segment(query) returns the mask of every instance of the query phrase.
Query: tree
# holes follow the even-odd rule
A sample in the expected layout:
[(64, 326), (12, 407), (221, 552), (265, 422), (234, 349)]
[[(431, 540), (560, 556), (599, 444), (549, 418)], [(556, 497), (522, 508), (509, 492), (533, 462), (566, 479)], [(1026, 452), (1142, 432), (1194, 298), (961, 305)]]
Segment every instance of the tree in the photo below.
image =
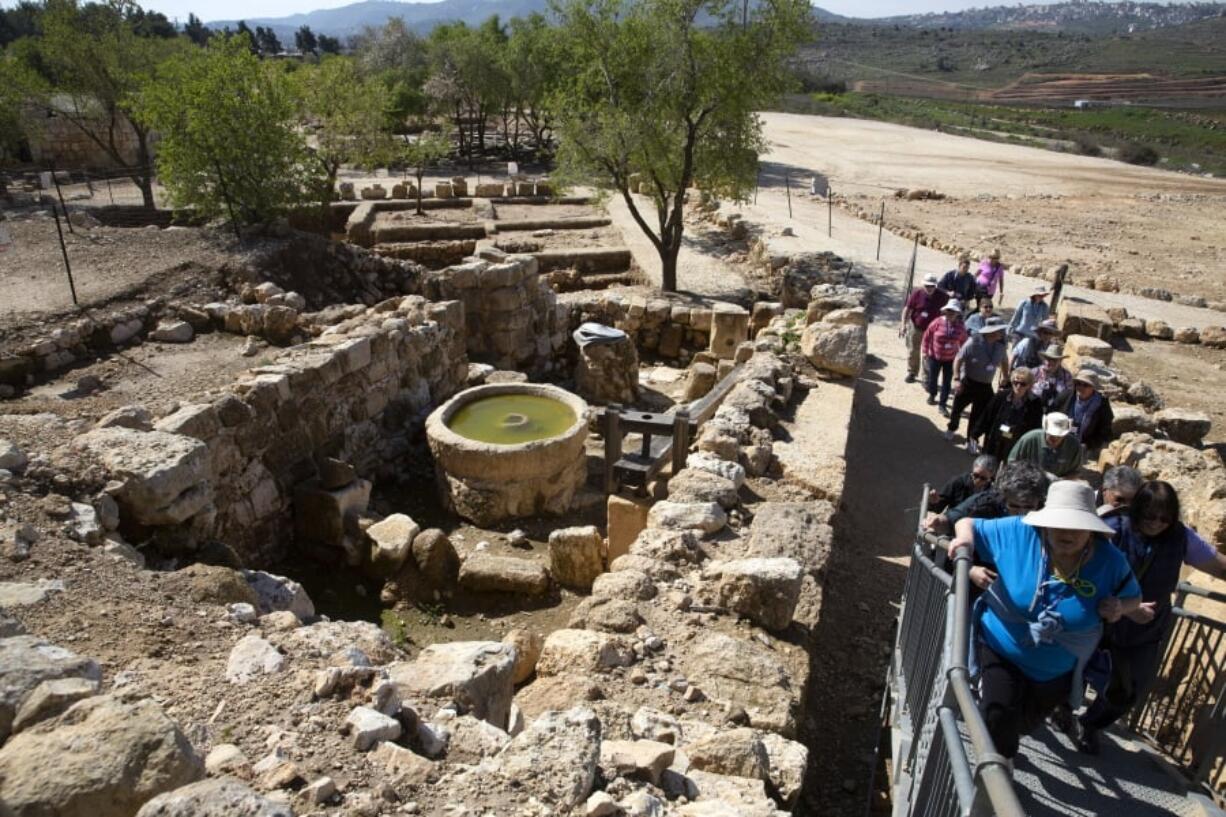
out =
[(142, 122), (162, 135), (158, 153), (158, 172), (176, 206), (191, 206), (206, 218), (229, 216), (237, 225), (261, 223), (319, 198), (324, 180), (316, 162), (312, 160), (297, 122), (297, 105), (284, 70), (278, 65), (262, 62), (251, 53), (248, 37), (238, 35), (226, 39), (215, 35), (206, 48), (179, 55), (167, 63), (157, 79), (143, 94), (138, 114)]
[(392, 17), (380, 28), (367, 26), (351, 40), (351, 49), (355, 55), (360, 71), (365, 75), (379, 78), (386, 88), (390, 99), (393, 118), (402, 121), (411, 116), (425, 113), (427, 109), (427, 98), (422, 88), (427, 76), (426, 46), (419, 36), (410, 30), (402, 18)]
[(38, 32), (43, 9), (42, 5), (28, 0), (23, 0), (11, 9), (0, 9), (0, 48), (23, 37), (35, 36)]
[(437, 165), (450, 152), (450, 143), (446, 138), (436, 133), (426, 132), (419, 135), (415, 141), (406, 135), (400, 153), (400, 159), (407, 166), (412, 168), (416, 183), (416, 213), (422, 216), (422, 185), (424, 176), (428, 169)]
[(200, 19), (190, 12), (189, 16), (183, 32), (195, 45), (202, 46), (206, 45), (212, 32), (202, 23)]
[(558, 85), (566, 69), (562, 47), (556, 30), (539, 14), (533, 14), (526, 18), (513, 18), (510, 23), (510, 35), (502, 58), (510, 83), (510, 95), (515, 107), (516, 131), (512, 144), (517, 147), (519, 120), (523, 121), (530, 130), (537, 149), (542, 149), (547, 145), (552, 127), (547, 101)]
[[(561, 10), (561, 35), (571, 66), (552, 102), (559, 135), (559, 175), (565, 180), (582, 180), (619, 193), (661, 257), (664, 290), (676, 291), (677, 257), (682, 244), (686, 190), (694, 185), (722, 197), (743, 198), (755, 184), (758, 157), (764, 146), (760, 121), (755, 114), (785, 89), (788, 76), (786, 64), (798, 43), (812, 32), (806, 0), (761, 0), (752, 6), (733, 0), (573, 0)], [(656, 229), (649, 225), (631, 193), (632, 175), (655, 208)]]
[[(139, 187), (145, 207), (154, 208), (152, 185), (153, 173), (149, 129), (132, 115), (143, 89), (154, 79), (158, 65), (167, 57), (187, 47), (182, 40), (138, 36), (131, 21), (132, 4), (78, 6), (75, 0), (49, 0), (41, 17), (42, 37), (24, 39), (10, 46), (0, 67), (0, 85), (7, 85), (24, 103), (48, 116), (58, 116), (78, 129)], [(136, 144), (134, 151), (127, 148), (124, 136), (129, 129)]]
[(302, 25), (295, 33), (295, 44), (298, 51), (304, 54), (314, 54), (317, 52), (318, 44), (317, 38), (308, 25)]
[(339, 54), (341, 50), (341, 44), (339, 39), (325, 34), (320, 34), (317, 38), (317, 43), (319, 54)]
[(236, 32), (237, 35), (246, 37), (249, 51), (254, 55), (259, 55), (258, 40), (255, 33), (248, 26), (245, 20), (240, 20), (237, 25)]
[(324, 59), (318, 65), (304, 66), (293, 75), (293, 82), (302, 107), (302, 114), (317, 126), (314, 146), (311, 151), (326, 180), (327, 199), (331, 197), (339, 167), (344, 163), (373, 164), (388, 159), (393, 151), (390, 123), (385, 106), (384, 87), (376, 80), (362, 76), (352, 59), (332, 56)]
[(283, 50), (280, 42), (274, 31), (269, 27), (257, 26), (255, 33), (257, 47), (261, 56), (274, 56), (278, 54)]

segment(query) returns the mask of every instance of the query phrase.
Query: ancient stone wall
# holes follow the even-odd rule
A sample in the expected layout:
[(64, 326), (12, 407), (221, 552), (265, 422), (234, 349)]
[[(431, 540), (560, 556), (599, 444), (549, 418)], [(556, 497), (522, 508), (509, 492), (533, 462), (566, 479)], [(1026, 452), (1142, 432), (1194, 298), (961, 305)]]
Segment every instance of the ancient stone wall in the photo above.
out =
[[(64, 117), (39, 115), (31, 111), (26, 116), (26, 130), (34, 163), (44, 166), (52, 162), (58, 170), (103, 169), (117, 167), (113, 159), (100, 147), (98, 143), (77, 126)], [(126, 121), (120, 121), (114, 129), (115, 143), (126, 161), (135, 164), (138, 160), (138, 142), (135, 133)], [(105, 140), (109, 124), (101, 119), (96, 121), (96, 132)]]
[(559, 305), (566, 310), (567, 332), (573, 331), (582, 323), (591, 321), (614, 327), (627, 333), (640, 351), (670, 360), (687, 360), (696, 353), (709, 349), (714, 310), (706, 306), (694, 306), (663, 298), (649, 298), (637, 295), (627, 296), (612, 292), (580, 291), (559, 296)]

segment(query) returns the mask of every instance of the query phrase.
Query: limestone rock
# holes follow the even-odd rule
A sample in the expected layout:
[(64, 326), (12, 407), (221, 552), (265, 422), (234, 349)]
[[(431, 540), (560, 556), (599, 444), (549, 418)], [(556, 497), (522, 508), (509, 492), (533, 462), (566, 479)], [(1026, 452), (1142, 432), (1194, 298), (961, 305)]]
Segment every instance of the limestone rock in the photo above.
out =
[(1143, 409), (1136, 406), (1124, 404), (1112, 406), (1113, 414), (1112, 432), (1117, 437), (1126, 433), (1137, 432), (1152, 434), (1157, 432), (1157, 424), (1150, 414)]
[(381, 742), (368, 756), (371, 765), (398, 786), (421, 786), (436, 774), (435, 765), (425, 758), (392, 742)]
[(1134, 339), (1145, 339), (1147, 336), (1145, 320), (1137, 318), (1126, 318), (1117, 322), (1116, 329), (1117, 333), (1125, 338)]
[(574, 610), (567, 623), (568, 629), (591, 630), (602, 632), (626, 634), (635, 632), (643, 622), (636, 603), (625, 599), (613, 599), (601, 597), (591, 597), (583, 600)]
[(264, 797), (245, 784), (233, 778), (225, 777), (199, 781), (159, 795), (146, 803), (135, 817), (293, 817), (293, 810), (283, 803)]
[(630, 666), (634, 660), (634, 654), (627, 641), (620, 636), (585, 630), (562, 629), (554, 631), (546, 637), (536, 669), (537, 674), (543, 676), (556, 675), (568, 672), (599, 672), (615, 667)]
[(294, 492), (294, 517), (295, 531), (300, 541), (335, 548), (344, 547), (350, 520), (356, 519), (368, 506), (372, 485), (368, 480), (358, 479), (341, 488), (326, 490), (317, 485), (307, 484), (297, 487)]
[(639, 394), (639, 361), (634, 342), (627, 336), (617, 341), (604, 343), (589, 343), (580, 347), (575, 376), (576, 391), (586, 400), (599, 405), (614, 404), (630, 405), (637, 401)]
[(185, 321), (177, 320), (162, 320), (149, 336), (154, 341), (168, 343), (186, 343), (191, 341), (195, 334), (191, 325)]
[(694, 401), (708, 394), (718, 381), (716, 367), (710, 364), (702, 362), (695, 362), (689, 368), (687, 375), (684, 397), (685, 401)]
[(823, 321), (811, 324), (805, 328), (800, 340), (801, 353), (818, 369), (827, 373), (839, 376), (857, 377), (863, 369), (867, 354), (867, 327), (850, 324), (831, 324)]
[(861, 307), (853, 307), (833, 310), (825, 314), (821, 321), (832, 324), (839, 324), (861, 326), (867, 326), (868, 321), (865, 308)]
[(243, 603), (258, 605), (260, 597), (241, 572), (227, 567), (196, 563), (165, 575), (162, 579), (164, 588), (174, 596), (184, 596), (197, 603), (224, 605)]
[(672, 530), (697, 530), (707, 534), (715, 533), (723, 529), (727, 523), (727, 515), (721, 506), (714, 502), (681, 502), (661, 501), (652, 506), (648, 519), (648, 527)]
[(227, 662), (225, 674), (228, 681), (234, 684), (245, 684), (261, 675), (279, 672), (284, 668), (285, 658), (271, 643), (256, 635), (248, 635), (241, 639), (230, 652)]
[(1113, 323), (1111, 317), (1104, 308), (1091, 303), (1065, 298), (1060, 301), (1057, 311), (1056, 321), (1061, 334), (1067, 338), (1072, 335), (1082, 335), (1100, 339), (1105, 341), (1110, 339), (1113, 329)]
[(19, 634), (0, 639), (0, 742), (4, 741), (10, 733), (15, 718), (33, 692), (44, 682), (68, 678), (80, 678), (97, 684), (101, 678), (101, 671), (97, 663), (35, 636)]
[(305, 590), (299, 583), (285, 577), (261, 571), (243, 570), (243, 576), (256, 594), (256, 605), (262, 615), (278, 611), (287, 611), (294, 614), (300, 621), (309, 621), (315, 617), (314, 604)]
[(377, 575), (386, 576), (394, 574), (401, 566), (409, 555), (413, 543), (420, 531), (420, 526), (410, 517), (404, 514), (395, 513), (368, 527), (365, 534), (371, 543), (371, 566)]
[(589, 589), (592, 583), (604, 570), (603, 548), (605, 542), (595, 525), (554, 530), (549, 537), (550, 570), (555, 580), (564, 586), (581, 590)]
[(698, 561), (701, 557), (697, 538), (693, 531), (685, 530), (678, 531), (650, 528), (640, 533), (629, 548), (629, 555), (650, 559), (672, 564), (684, 564)]
[(1163, 340), (1171, 340), (1174, 336), (1174, 330), (1166, 322), (1159, 320), (1146, 320), (1144, 324), (1146, 334), (1151, 338)]
[(707, 471), (732, 481), (738, 491), (744, 484), (746, 475), (744, 468), (735, 462), (699, 452), (691, 454), (687, 457), (686, 470), (694, 469)]
[(809, 757), (808, 749), (802, 744), (769, 732), (765, 732), (760, 735), (769, 763), (769, 780), (774, 786), (785, 806), (790, 809), (795, 806), (802, 788)]
[(506, 725), (513, 692), (513, 674), (516, 658), (515, 648), (510, 645), (494, 642), (473, 641), (430, 645), (421, 651), (415, 660), (391, 665), (388, 669), (389, 678), (396, 684), (402, 700), (414, 700), (422, 698), (451, 700), (460, 705), (462, 711), (484, 719), (502, 729)]
[(3, 804), (14, 815), (56, 815), (60, 817), (129, 817), (155, 796), (200, 779), (205, 769), (186, 738), (156, 703), (147, 699), (127, 704), (111, 696), (98, 696), (79, 701), (59, 718), (39, 724), (13, 737), (0, 750), (0, 778), (3, 782)]
[(592, 598), (622, 599), (632, 601), (645, 601), (654, 597), (657, 591), (655, 585), (646, 574), (632, 570), (621, 570), (600, 575), (592, 586)]
[(692, 768), (717, 774), (763, 780), (769, 779), (770, 762), (764, 744), (756, 732), (749, 728), (739, 728), (714, 734), (684, 746)]
[(1200, 343), (1200, 332), (1194, 327), (1180, 327), (1175, 330), (1174, 337), (1174, 341), (1181, 344), (1190, 345), (1195, 345)]
[(505, 731), (485, 721), (465, 715), (446, 721), (446, 727), (450, 733), (447, 751), (447, 761), (455, 763), (479, 763), (482, 759), (498, 754), (509, 743), (510, 738)]
[(237, 745), (227, 743), (215, 745), (205, 758), (205, 769), (210, 775), (219, 776), (230, 774), (237, 774), (243, 776), (250, 772), (250, 763), (247, 757)]
[(503, 639), (503, 643), (511, 646), (515, 651), (515, 661), (512, 673), (512, 683), (518, 686), (533, 675), (543, 647), (544, 640), (539, 634), (519, 627), (508, 632)]
[(495, 760), (497, 773), (553, 808), (556, 813), (566, 813), (585, 801), (591, 792), (597, 772), (601, 739), (601, 722), (593, 711), (584, 707), (576, 707), (569, 710), (545, 712), (513, 740)]
[(720, 633), (710, 633), (695, 640), (681, 658), (685, 677), (699, 686), (710, 698), (744, 708), (753, 726), (778, 732), (789, 737), (794, 733), (797, 702), (791, 691), (794, 685), (790, 675), (769, 649), (748, 639), (735, 639)]
[(791, 623), (800, 595), (804, 572), (796, 561), (790, 558), (752, 558), (711, 563), (703, 570), (704, 578), (718, 579), (717, 594), (720, 605), (773, 631), (786, 629)]
[(715, 502), (727, 509), (735, 507), (738, 502), (737, 487), (732, 480), (706, 469), (686, 467), (668, 480), (669, 501), (678, 502)]
[(460, 561), (453, 545), (445, 533), (441, 529), (432, 528), (421, 532), (413, 539), (412, 548), (413, 558), (422, 574), (430, 586), (437, 588), (448, 588), (453, 586), (457, 580), (460, 567)]
[(1090, 358), (1100, 362), (1108, 367), (1112, 362), (1114, 350), (1110, 343), (1096, 337), (1075, 334), (1067, 337), (1065, 341), (1065, 349), (1067, 354), (1081, 358)]
[(710, 344), (710, 351), (717, 359), (732, 359), (738, 346), (748, 339), (750, 315), (744, 308), (731, 304), (718, 304), (712, 313), (712, 322)]
[(0, 439), (0, 470), (6, 470), (12, 473), (21, 473), (25, 468), (28, 461), (26, 454), (11, 441), (4, 439)]
[(97, 421), (94, 428), (127, 428), (138, 431), (147, 432), (153, 430), (153, 417), (149, 410), (141, 405), (134, 404), (121, 407), (110, 412)]
[(674, 716), (645, 707), (640, 707), (631, 718), (631, 732), (636, 738), (661, 742), (666, 744), (675, 745), (679, 743), (682, 731), (679, 721)]
[(662, 773), (673, 763), (675, 749), (671, 744), (649, 740), (603, 740), (600, 747), (600, 767), (606, 780), (611, 780), (615, 777), (639, 778), (658, 786)]
[(833, 531), (827, 521), (833, 515), (833, 508), (828, 502), (764, 502), (757, 506), (748, 542), (748, 555), (754, 557), (788, 557), (794, 559), (808, 572), (815, 574), (822, 570), (831, 552)]
[(353, 709), (346, 720), (355, 748), (361, 752), (367, 751), (379, 742), (394, 740), (400, 736), (402, 728), (400, 722), (370, 707), (360, 706)]
[(464, 589), (475, 592), (499, 592), (532, 595), (541, 595), (547, 592), (550, 584), (549, 575), (544, 566), (534, 561), (519, 558), (498, 556), (482, 552), (470, 555), (462, 564), (459, 574), (459, 583)]
[(1155, 413), (1154, 418), (1160, 431), (1171, 440), (1187, 445), (1199, 446), (1211, 430), (1212, 419), (1206, 413), (1174, 408), (1168, 408)]
[(97, 460), (121, 486), (112, 494), (121, 507), (124, 516), (145, 525), (169, 525), (184, 522), (210, 504), (213, 494), (208, 483), (208, 448), (200, 441), (184, 436), (157, 431), (141, 432), (126, 428), (112, 427), (92, 430), (74, 439), (73, 448)]
[(1226, 348), (1226, 327), (1218, 326), (1206, 326), (1200, 329), (1200, 341), (1202, 345), (1212, 348), (1219, 349)]
[(98, 679), (82, 677), (69, 677), (43, 681), (28, 695), (18, 711), (12, 725), (13, 733), (20, 732), (41, 721), (58, 716), (78, 701), (96, 694), (100, 685)]

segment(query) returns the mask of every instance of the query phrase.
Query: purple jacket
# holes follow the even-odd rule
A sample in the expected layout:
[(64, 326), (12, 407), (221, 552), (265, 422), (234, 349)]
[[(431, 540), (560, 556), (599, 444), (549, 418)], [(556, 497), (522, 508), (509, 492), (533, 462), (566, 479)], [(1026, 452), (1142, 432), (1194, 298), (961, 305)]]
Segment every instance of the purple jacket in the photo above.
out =
[(1003, 266), (988, 259), (984, 259), (980, 264), (976, 278), (977, 285), (986, 289), (989, 297), (995, 297), (997, 289), (1002, 280), (1005, 271)]

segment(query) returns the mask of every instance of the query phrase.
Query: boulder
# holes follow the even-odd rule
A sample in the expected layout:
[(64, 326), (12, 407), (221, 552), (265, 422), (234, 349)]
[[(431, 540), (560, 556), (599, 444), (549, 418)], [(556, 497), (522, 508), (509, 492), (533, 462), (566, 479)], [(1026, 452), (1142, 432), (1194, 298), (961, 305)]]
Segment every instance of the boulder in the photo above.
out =
[(6, 470), (12, 473), (21, 473), (25, 468), (28, 461), (26, 454), (12, 442), (4, 439), (0, 439), (0, 470)]
[(390, 782), (399, 787), (414, 787), (424, 785), (437, 774), (435, 764), (412, 751), (391, 742), (380, 742), (368, 756), (369, 761), (380, 776), (386, 776)]
[(757, 506), (748, 541), (747, 555), (754, 557), (786, 557), (794, 559), (806, 571), (816, 575), (824, 566), (830, 554), (833, 540), (833, 530), (827, 522), (833, 514), (833, 508), (827, 501), (807, 502), (764, 502)]
[(450, 588), (456, 583), (460, 567), (460, 560), (451, 541), (443, 531), (434, 527), (421, 532), (412, 541), (412, 553), (415, 563), (430, 586), (436, 588)]
[(617, 635), (586, 630), (561, 629), (555, 631), (546, 637), (536, 668), (537, 674), (543, 676), (556, 675), (568, 672), (600, 672), (616, 667), (630, 666), (634, 661), (634, 654), (627, 640)]
[(259, 595), (241, 572), (228, 567), (196, 563), (162, 576), (163, 588), (173, 596), (187, 598), (197, 603), (223, 605), (239, 603), (259, 605)]
[(0, 639), (0, 744), (9, 736), (15, 719), (30, 697), (44, 682), (70, 678), (80, 678), (97, 684), (101, 678), (101, 670), (97, 663), (35, 636), (18, 634)]
[(9, 740), (0, 750), (0, 776), (3, 806), (13, 815), (55, 815), (59, 817), (130, 817), (152, 798), (202, 778), (204, 766), (187, 739), (153, 700), (125, 702), (109, 695), (88, 698), (77, 703), (57, 719), (40, 723)]
[(1143, 409), (1136, 406), (1124, 404), (1118, 404), (1112, 406), (1114, 416), (1112, 426), (1112, 432), (1117, 437), (1130, 432), (1139, 432), (1147, 434), (1153, 434), (1157, 432), (1158, 426), (1153, 417)]
[(154, 341), (166, 343), (188, 343), (193, 339), (195, 332), (190, 324), (181, 320), (164, 320), (150, 333), (149, 338)]
[(550, 585), (549, 574), (543, 565), (527, 559), (499, 556), (482, 552), (471, 554), (463, 563), (459, 572), (459, 584), (464, 589), (473, 592), (499, 592), (539, 596), (547, 592)]
[(196, 782), (159, 795), (145, 803), (135, 817), (293, 817), (293, 811), (288, 805), (262, 796), (244, 783), (231, 777), (224, 777)]
[(236, 744), (223, 743), (213, 747), (205, 758), (205, 768), (208, 774), (215, 776), (234, 774), (244, 777), (249, 776), (251, 765), (248, 758)]
[(639, 398), (639, 361), (635, 344), (628, 335), (612, 342), (588, 343), (580, 347), (578, 359), (574, 374), (577, 393), (589, 402), (600, 405), (615, 404), (633, 404)]
[(1144, 324), (1146, 335), (1153, 339), (1166, 340), (1171, 340), (1174, 336), (1174, 330), (1165, 321), (1157, 320), (1146, 320)]
[(98, 461), (119, 485), (112, 493), (122, 509), (123, 517), (148, 526), (181, 524), (211, 504), (212, 490), (208, 482), (208, 449), (202, 442), (188, 437), (159, 431), (141, 432), (119, 426), (90, 430), (76, 438), (71, 445), (77, 451)]
[(1218, 349), (1222, 349), (1226, 348), (1226, 327), (1218, 326), (1206, 326), (1200, 329), (1200, 341), (1202, 345), (1212, 348)]
[(631, 732), (637, 738), (673, 745), (677, 745), (683, 732), (680, 723), (674, 716), (646, 707), (640, 707), (633, 715), (631, 721)]
[(701, 557), (698, 541), (692, 530), (677, 531), (656, 529), (648, 529), (641, 532), (629, 548), (629, 555), (650, 559), (672, 564), (681, 564), (699, 561)]
[(593, 583), (592, 598), (621, 599), (631, 601), (645, 601), (654, 597), (657, 591), (649, 576), (644, 573), (628, 569), (603, 574)]
[(599, 597), (590, 597), (582, 601), (573, 611), (566, 626), (571, 629), (627, 634), (635, 632), (643, 622), (636, 603), (628, 600)]
[(1168, 408), (1158, 411), (1153, 417), (1160, 431), (1169, 439), (1186, 445), (1199, 446), (1211, 430), (1212, 419), (1206, 413), (1176, 408)]
[(757, 732), (749, 728), (740, 728), (712, 734), (684, 747), (692, 768), (717, 774), (761, 780), (769, 779), (770, 762), (764, 745)]
[(525, 629), (517, 628), (507, 632), (502, 641), (513, 648), (515, 652), (515, 661), (512, 673), (512, 683), (518, 686), (533, 675), (543, 647), (544, 639), (538, 633)]
[(261, 571), (243, 570), (242, 574), (256, 595), (256, 605), (261, 615), (281, 611), (287, 611), (294, 614), (300, 621), (309, 621), (315, 617), (315, 606), (306, 591), (299, 583), (285, 577)]
[(1129, 339), (1143, 339), (1147, 338), (1146, 325), (1142, 319), (1129, 317), (1119, 321), (1116, 325), (1116, 330), (1119, 335)]
[(576, 707), (565, 711), (548, 711), (539, 716), (494, 759), (494, 769), (504, 778), (537, 799), (552, 807), (554, 813), (565, 814), (585, 801), (591, 793), (598, 767), (601, 738), (601, 721), (591, 709)]
[(721, 606), (736, 614), (754, 621), (766, 629), (776, 631), (786, 629), (791, 623), (800, 595), (804, 572), (796, 561), (790, 558), (751, 558), (738, 560), (711, 562), (703, 571), (703, 577), (717, 581), (717, 597)]
[(82, 677), (68, 677), (43, 681), (28, 695), (18, 711), (12, 725), (12, 732), (17, 733), (39, 722), (58, 716), (78, 701), (96, 695), (101, 684), (97, 679)]
[(420, 526), (410, 517), (404, 514), (397, 513), (388, 516), (367, 528), (366, 535), (370, 542), (370, 565), (376, 575), (389, 576), (398, 571), (408, 557), (414, 541), (420, 532)]
[(867, 327), (850, 324), (832, 324), (821, 321), (807, 326), (801, 336), (800, 347), (802, 353), (818, 370), (838, 376), (857, 377), (863, 369), (867, 354)]
[(326, 547), (343, 548), (351, 521), (368, 508), (372, 485), (368, 480), (358, 479), (345, 486), (330, 490), (309, 483), (297, 487), (294, 492), (294, 514), (295, 532), (300, 542), (317, 544)]
[(679, 659), (685, 676), (711, 698), (744, 709), (754, 727), (778, 732), (786, 737), (791, 737), (795, 731), (798, 702), (793, 693), (795, 682), (770, 649), (750, 639), (730, 637), (721, 633), (710, 632), (694, 640)]
[(598, 529), (594, 525), (559, 529), (549, 533), (550, 570), (554, 579), (563, 586), (585, 591), (591, 588), (592, 583), (604, 570), (604, 541)]
[(866, 309), (862, 307), (856, 307), (833, 310), (825, 314), (821, 321), (829, 324), (844, 325), (867, 326), (868, 321)]
[(393, 664), (388, 669), (388, 676), (396, 685), (402, 700), (441, 699), (455, 702), (464, 712), (486, 720), (500, 728), (506, 727), (513, 691), (513, 675), (516, 659), (516, 649), (508, 644), (484, 641), (473, 641), (429, 645), (414, 660)]
[(95, 423), (95, 428), (128, 428), (133, 430), (147, 432), (153, 430), (153, 416), (145, 406), (134, 404), (118, 408), (105, 415)]
[(700, 452), (688, 455), (686, 463), (686, 469), (696, 469), (710, 472), (729, 480), (733, 482), (734, 486), (738, 491), (744, 484), (746, 475), (744, 468), (735, 462)]
[(360, 706), (353, 709), (346, 720), (354, 746), (360, 752), (366, 752), (380, 742), (396, 740), (400, 735), (402, 728), (399, 721), (370, 707)]
[(1180, 327), (1175, 330), (1173, 338), (1175, 342), (1186, 345), (1196, 345), (1200, 343), (1200, 334), (1198, 329), (1194, 327)]
[(727, 516), (723, 508), (716, 502), (682, 502), (662, 501), (655, 504), (649, 513), (648, 527), (675, 530), (698, 530), (705, 534), (717, 533), (727, 525)]
[(686, 467), (669, 479), (668, 484), (669, 500), (676, 502), (697, 502), (704, 503), (715, 502), (727, 509), (733, 508), (738, 502), (737, 487), (732, 480), (705, 469)]
[(693, 401), (705, 396), (714, 387), (718, 380), (716, 367), (708, 363), (696, 361), (688, 369), (684, 395), (684, 400)]
[(674, 762), (675, 748), (671, 744), (650, 740), (602, 740), (600, 747), (600, 767), (606, 782), (616, 777), (638, 778), (655, 785), (659, 785), (662, 773)]
[(1113, 330), (1113, 323), (1111, 317), (1104, 308), (1094, 304), (1066, 298), (1061, 300), (1057, 309), (1056, 322), (1062, 336), (1082, 335), (1109, 341)]
[(1067, 354), (1082, 358), (1091, 358), (1100, 362), (1104, 365), (1111, 366), (1114, 350), (1110, 343), (1096, 337), (1074, 334), (1065, 339), (1065, 350)]
[(225, 673), (226, 678), (229, 683), (243, 685), (262, 675), (277, 673), (285, 667), (285, 657), (269, 642), (259, 636), (253, 634), (243, 637), (232, 649), (228, 657)]
[(785, 808), (791, 809), (795, 806), (802, 788), (809, 757), (808, 749), (802, 744), (770, 732), (759, 734), (769, 762), (769, 780), (779, 795)]

